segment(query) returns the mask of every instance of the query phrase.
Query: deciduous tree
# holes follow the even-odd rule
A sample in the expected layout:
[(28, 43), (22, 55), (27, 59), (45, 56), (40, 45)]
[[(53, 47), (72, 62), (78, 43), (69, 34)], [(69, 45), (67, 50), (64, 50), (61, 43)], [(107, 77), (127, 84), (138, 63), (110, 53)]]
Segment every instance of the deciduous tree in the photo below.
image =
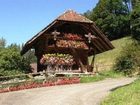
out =
[(133, 38), (134, 38), (139, 41), (140, 41), (140, 0), (135, 0), (135, 3), (133, 0), (133, 10), (131, 14), (131, 29)]
[(10, 46), (3, 48), (0, 50), (0, 75), (12, 75), (20, 73), (26, 73), (30, 71), (30, 61), (24, 57), (23, 58), (20, 54), (20, 46), (15, 44), (11, 44)]
[[(111, 39), (114, 39), (122, 37), (130, 33), (130, 23), (129, 14), (129, 10), (128, 1), (130, 0), (99, 0), (99, 2), (95, 8), (90, 12), (86, 14), (88, 14), (89, 15), (85, 15), (89, 18), (95, 22), (98, 27), (101, 27), (99, 28), (103, 30), (102, 31)], [(90, 13), (90, 16), (89, 14)]]

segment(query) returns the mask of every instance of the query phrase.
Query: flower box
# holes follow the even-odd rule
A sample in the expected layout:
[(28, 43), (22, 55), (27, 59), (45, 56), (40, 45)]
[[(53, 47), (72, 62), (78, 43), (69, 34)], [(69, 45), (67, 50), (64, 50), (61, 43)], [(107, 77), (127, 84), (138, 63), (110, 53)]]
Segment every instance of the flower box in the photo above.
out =
[(75, 48), (80, 49), (78, 48), (83, 49), (88, 49), (88, 47), (83, 41), (79, 41), (67, 40), (60, 40), (56, 42), (57, 47), (61, 47), (70, 48)]
[(40, 61), (41, 64), (44, 64), (57, 65), (55, 64), (60, 65), (69, 65), (70, 66), (74, 64), (75, 63), (74, 60), (73, 56), (72, 56), (69, 54), (62, 54), (56, 53), (58, 54), (47, 54), (43, 55), (43, 56)]
[(82, 37), (80, 35), (71, 33), (64, 33), (64, 38), (71, 40), (82, 40)]
[(52, 80), (40, 83), (31, 82), (29, 83), (25, 83), (17, 86), (13, 86), (5, 88), (0, 89), (0, 93), (8, 92), (12, 91), (16, 91), (20, 90), (29, 89), (43, 87), (47, 87), (51, 86), (60, 85), (71, 84), (80, 83), (80, 78), (76, 77), (71, 77), (73, 78), (59, 78), (55, 81), (50, 81)]

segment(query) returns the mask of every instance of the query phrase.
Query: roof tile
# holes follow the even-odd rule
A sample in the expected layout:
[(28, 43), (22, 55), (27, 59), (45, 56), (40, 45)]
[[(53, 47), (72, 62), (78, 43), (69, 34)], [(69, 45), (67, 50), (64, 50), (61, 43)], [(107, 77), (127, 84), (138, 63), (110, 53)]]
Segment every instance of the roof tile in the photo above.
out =
[(69, 10), (67, 11), (63, 14), (58, 17), (57, 20), (68, 21), (81, 22), (90, 23), (94, 23), (92, 21), (83, 16), (79, 14), (78, 14), (72, 10)]

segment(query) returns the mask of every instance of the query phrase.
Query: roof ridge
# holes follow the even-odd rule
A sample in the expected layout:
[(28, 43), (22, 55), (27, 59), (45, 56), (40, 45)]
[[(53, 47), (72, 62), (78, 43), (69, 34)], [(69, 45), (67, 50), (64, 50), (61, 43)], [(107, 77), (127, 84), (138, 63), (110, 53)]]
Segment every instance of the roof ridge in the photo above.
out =
[(71, 9), (70, 9), (66, 11), (55, 20), (69, 21), (74, 21), (81, 22), (85, 23), (83, 22), (88, 23), (92, 23), (94, 22), (89, 19), (80, 14), (79, 14), (73, 10)]

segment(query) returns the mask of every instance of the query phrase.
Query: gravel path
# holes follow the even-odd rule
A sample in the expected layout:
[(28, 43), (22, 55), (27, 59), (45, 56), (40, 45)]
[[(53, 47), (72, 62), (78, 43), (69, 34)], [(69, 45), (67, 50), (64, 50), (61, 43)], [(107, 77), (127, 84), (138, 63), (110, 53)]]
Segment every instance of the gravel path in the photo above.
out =
[(126, 85), (134, 81), (136, 79), (134, 78), (121, 78), (119, 79), (108, 79), (101, 81), (93, 83), (81, 84), (68, 85), (51, 87), (44, 88), (40, 88), (25, 90), (13, 92), (5, 93), (1, 93), (0, 96), (0, 105), (99, 105), (100, 101), (111, 92), (109, 91), (120, 86)]

